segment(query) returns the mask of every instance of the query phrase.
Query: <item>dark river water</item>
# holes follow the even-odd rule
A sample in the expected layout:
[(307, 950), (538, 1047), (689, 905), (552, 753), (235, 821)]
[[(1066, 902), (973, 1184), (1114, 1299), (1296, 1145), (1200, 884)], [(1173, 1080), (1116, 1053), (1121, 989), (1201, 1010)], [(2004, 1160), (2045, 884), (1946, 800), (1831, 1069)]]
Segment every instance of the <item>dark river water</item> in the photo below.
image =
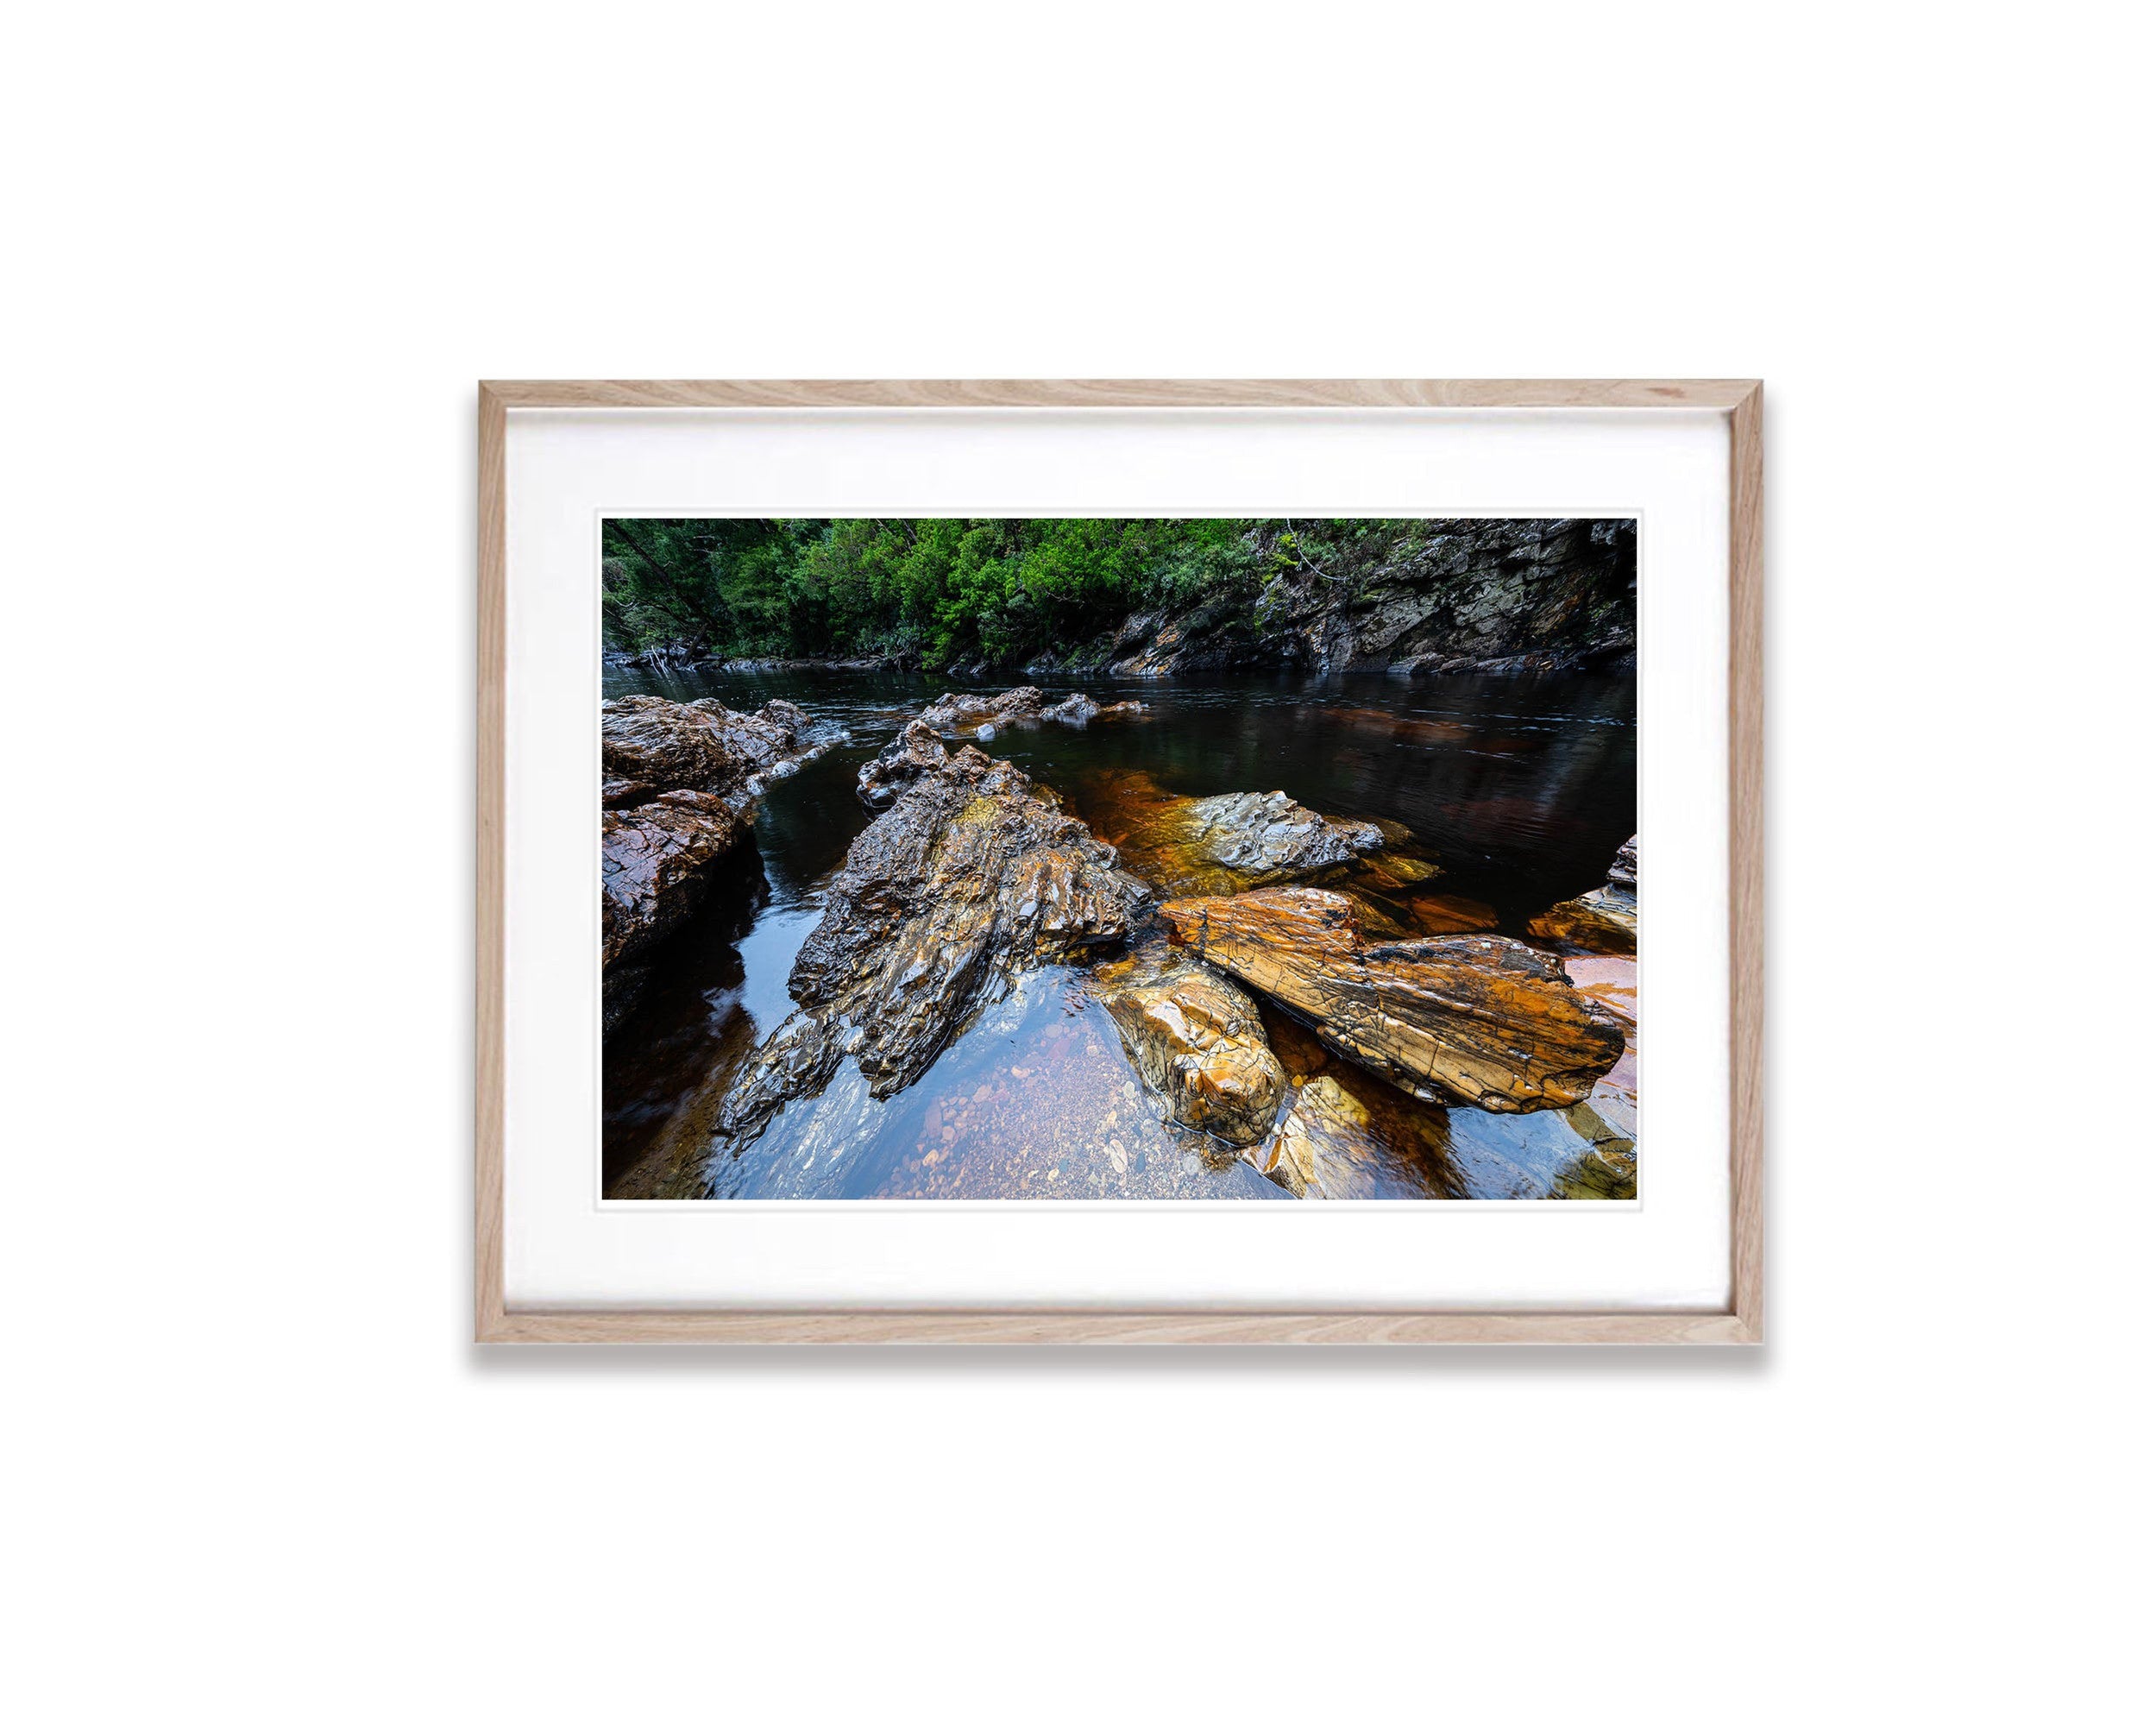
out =
[[(603, 693), (716, 698), (741, 711), (783, 696), (845, 741), (765, 794), (750, 845), (724, 864), (702, 913), (667, 949), (639, 1004), (606, 1039), (604, 1179), (613, 1197), (1285, 1197), (1249, 1164), (1160, 1122), (1079, 971), (1036, 972), (959, 1037), (917, 1085), (879, 1105), (848, 1066), (822, 1098), (795, 1101), (742, 1155), (712, 1162), (709, 1124), (740, 1060), (791, 1011), (786, 981), (795, 952), (822, 913), (821, 890), (871, 815), (855, 796), (856, 771), (951, 680), (904, 672), (648, 670), (607, 668)], [(1519, 935), (1527, 916), (1601, 884), (1616, 850), (1636, 829), (1634, 684), (1631, 677), (1230, 677), (1120, 681), (1023, 677), (1047, 692), (1082, 686), (1098, 701), (1141, 699), (1142, 716), (1088, 727), (1010, 726), (978, 747), (1021, 766), (1105, 836), (1118, 831), (1116, 801), (1133, 783), (1184, 796), (1279, 790), (1322, 814), (1401, 822), (1443, 868), (1433, 887), (1487, 907), (1502, 931)], [(1415, 1103), (1314, 1048), (1311, 1058), (1372, 1117), (1367, 1196), (1545, 1197), (1563, 1187), (1583, 1142), (1558, 1114), (1503, 1117)], [(1297, 1027), (1275, 1025), (1274, 1047), (1294, 1073)], [(836, 1136), (853, 1146), (845, 1156), (816, 1155)], [(1009, 682), (956, 685), (993, 694)]]

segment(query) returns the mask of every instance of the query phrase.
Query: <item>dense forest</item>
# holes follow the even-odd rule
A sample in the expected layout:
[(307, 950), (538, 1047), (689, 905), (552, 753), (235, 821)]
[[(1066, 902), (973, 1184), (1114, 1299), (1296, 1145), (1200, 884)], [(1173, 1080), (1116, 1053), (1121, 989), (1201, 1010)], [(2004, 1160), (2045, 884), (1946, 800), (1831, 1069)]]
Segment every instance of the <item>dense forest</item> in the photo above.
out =
[(604, 627), (609, 646), (632, 652), (667, 641), (712, 657), (837, 657), (894, 655), (934, 669), (970, 658), (1005, 664), (1073, 652), (1133, 612), (1177, 608), (1204, 601), (1251, 612), (1276, 577), (1324, 581), (1348, 598), (1358, 581), (1443, 523), (1367, 520), (903, 519), (825, 520), (609, 519), (604, 525)]

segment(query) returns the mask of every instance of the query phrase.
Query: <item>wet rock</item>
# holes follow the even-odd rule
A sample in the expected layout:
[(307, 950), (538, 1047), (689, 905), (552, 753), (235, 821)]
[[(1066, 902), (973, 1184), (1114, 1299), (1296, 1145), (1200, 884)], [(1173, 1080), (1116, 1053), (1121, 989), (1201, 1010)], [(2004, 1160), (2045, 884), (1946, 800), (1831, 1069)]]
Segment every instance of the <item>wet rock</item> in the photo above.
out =
[(1165, 1099), (1172, 1121), (1233, 1144), (1248, 1145), (1270, 1133), (1288, 1081), (1249, 998), (1229, 980), (1199, 965), (1172, 961), (1157, 973), (1126, 979), (1110, 974), (1096, 979), (1096, 989), (1113, 1019), (1130, 1059), (1149, 1088)]
[(1144, 710), (1142, 702), (1132, 700), (1103, 705), (1095, 702), (1083, 691), (1075, 691), (1062, 701), (1043, 709), (1039, 716), (1044, 720), (1083, 726), (1098, 719), (1116, 718), (1137, 715)]
[(808, 716), (794, 703), (774, 700), (755, 715), (737, 714), (712, 700), (678, 703), (651, 696), (627, 696), (602, 705), (602, 945), (605, 1008), (609, 1019), (619, 1018), (646, 975), (644, 965), (629, 962), (647, 951), (693, 913), (705, 895), (707, 871), (732, 850), (749, 828), (751, 802), (768, 778), (792, 771), (821, 749), (808, 741)]
[(723, 798), (705, 792), (675, 790), (629, 807), (607, 809), (602, 814), (602, 961), (610, 978), (619, 961), (645, 950), (688, 916), (701, 900), (706, 868), (732, 851), (747, 823)]
[(719, 1117), (719, 1136), (737, 1144), (756, 1135), (786, 1101), (820, 1089), (852, 1055), (874, 1098), (886, 1098), (910, 1085), (986, 1004), (1001, 998), (1017, 973), (1122, 941), (1145, 897), (1143, 887), (1118, 867), (1116, 856), (1018, 769), (969, 746), (915, 780), (856, 840), (828, 891), (826, 915), (799, 952), (789, 983), (797, 1009), (751, 1061)]
[(1495, 929), (1500, 919), (1493, 906), (1467, 897), (1428, 892), (1407, 901), (1407, 916), (1417, 932), (1426, 935), (1446, 935)]
[(1532, 918), (1527, 925), (1531, 935), (1596, 953), (1630, 954), (1637, 951), (1637, 911), (1636, 891), (1637, 877), (1637, 835), (1620, 847), (1605, 885), (1574, 899), (1564, 901)]
[(731, 798), (754, 794), (749, 781), (808, 752), (808, 715), (790, 702), (774, 700), (753, 715), (739, 714), (708, 698), (682, 704), (650, 696), (628, 696), (602, 704), (602, 765), (607, 778), (648, 783), (666, 790), (691, 790)]
[(1044, 719), (1083, 725), (1097, 715), (1100, 710), (1099, 705), (1082, 691), (1075, 691), (1059, 702), (1044, 709), (1041, 715)]
[(1424, 1100), (1454, 1096), (1495, 1113), (1567, 1107), (1585, 1099), (1625, 1051), (1624, 1028), (1607, 1009), (1578, 994), (1556, 961), (1513, 940), (1489, 934), (1364, 945), (1350, 901), (1336, 893), (1297, 887), (1171, 902), (1160, 909), (1172, 940), (1304, 1017), (1327, 1045)]
[(1186, 809), (1193, 848), (1212, 861), (1260, 882), (1306, 877), (1348, 862), (1359, 854), (1381, 848), (1384, 835), (1373, 823), (1343, 820), (1316, 814), (1276, 790), (1267, 794), (1240, 793), (1197, 799)]
[(857, 777), (857, 790), (862, 802), (872, 809), (887, 808), (915, 780), (945, 765), (949, 756), (930, 726), (916, 719), (909, 722), (877, 757), (862, 765)]
[(1342, 868), (1383, 847), (1386, 835), (1374, 822), (1342, 820), (1317, 814), (1277, 791), (1191, 798), (1167, 793), (1141, 771), (1097, 774), (1091, 784), (1109, 838), (1132, 868), (1165, 893), (1226, 893), (1290, 880), (1310, 879)]
[(1025, 685), (993, 696), (951, 691), (923, 709), (919, 721), (935, 730), (964, 733), (972, 732), (984, 724), (1037, 718), (1041, 715), (1043, 698), (1039, 689)]
[(1259, 1169), (1298, 1198), (1336, 1200), (1462, 1196), (1447, 1162), (1445, 1116), (1435, 1109), (1411, 1114), (1416, 1106), (1344, 1069), (1306, 1080), (1296, 1087), (1291, 1106), (1273, 1139), (1247, 1153)]

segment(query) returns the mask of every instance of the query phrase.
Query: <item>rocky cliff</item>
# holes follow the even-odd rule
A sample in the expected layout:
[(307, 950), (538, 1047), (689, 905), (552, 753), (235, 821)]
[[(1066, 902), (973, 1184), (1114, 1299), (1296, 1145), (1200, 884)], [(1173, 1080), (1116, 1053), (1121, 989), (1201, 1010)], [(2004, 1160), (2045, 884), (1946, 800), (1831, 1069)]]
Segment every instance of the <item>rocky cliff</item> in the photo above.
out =
[(1223, 592), (1186, 608), (1137, 614), (1067, 658), (1037, 658), (1028, 670), (1097, 670), (1137, 676), (1241, 669), (1393, 672), (1399, 675), (1631, 668), (1635, 644), (1636, 524), (1630, 520), (1547, 519), (1366, 524), (1317, 524), (1329, 530), (1323, 541), (1284, 522), (1254, 530), (1265, 578), (1254, 604), (1246, 595)]

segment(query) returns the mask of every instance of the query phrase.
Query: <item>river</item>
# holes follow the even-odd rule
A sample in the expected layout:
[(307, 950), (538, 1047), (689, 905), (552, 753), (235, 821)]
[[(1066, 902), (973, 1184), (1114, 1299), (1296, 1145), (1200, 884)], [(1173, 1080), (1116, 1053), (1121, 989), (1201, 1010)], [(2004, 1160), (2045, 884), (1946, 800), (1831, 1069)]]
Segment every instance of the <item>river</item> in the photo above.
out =
[[(950, 679), (902, 672), (646, 670), (607, 667), (603, 694), (716, 698), (741, 711), (783, 696), (843, 742), (764, 794), (753, 840), (722, 866), (704, 910), (668, 947), (642, 999), (606, 1039), (603, 1174), (609, 1197), (1285, 1198), (1282, 1189), (1219, 1146), (1161, 1124), (1080, 971), (1036, 972), (952, 1042), (920, 1083), (877, 1104), (849, 1066), (822, 1097), (797, 1099), (739, 1156), (710, 1157), (710, 1122), (741, 1060), (791, 1011), (786, 981), (795, 952), (821, 915), (824, 887), (871, 815), (855, 796), (855, 775)], [(1400, 822), (1443, 872), (1391, 908), (1411, 930), (1442, 931), (1447, 904), (1480, 904), (1502, 932), (1520, 935), (1527, 916), (1598, 885), (1636, 825), (1634, 683), (1629, 676), (1452, 677), (1416, 681), (1363, 674), (1321, 678), (1245, 675), (1117, 681), (1026, 677), (1050, 696), (1081, 686), (1099, 701), (1142, 700), (1142, 715), (1086, 727), (1013, 725), (979, 746), (1058, 790), (1098, 834), (1116, 837), (1133, 794), (1204, 795), (1277, 789), (1321, 814)], [(1562, 1114), (1493, 1115), (1415, 1102), (1345, 1065), (1268, 1010), (1275, 1050), (1292, 1071), (1329, 1075), (1362, 1124), (1369, 1149), (1354, 1196), (1494, 1198), (1625, 1196), (1579, 1174), (1583, 1140)], [(995, 693), (1009, 683), (957, 685)]]

